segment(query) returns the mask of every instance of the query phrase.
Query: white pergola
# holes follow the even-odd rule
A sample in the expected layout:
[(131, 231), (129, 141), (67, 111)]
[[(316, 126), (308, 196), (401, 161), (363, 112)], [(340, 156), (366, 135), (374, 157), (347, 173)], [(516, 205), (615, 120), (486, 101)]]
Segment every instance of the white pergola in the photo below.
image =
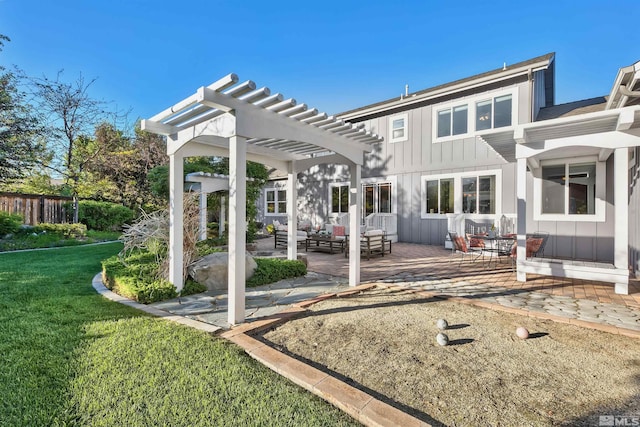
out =
[[(356, 236), (360, 234), (361, 188), (361, 172), (365, 153), (371, 152), (374, 144), (381, 142), (382, 138), (364, 129), (362, 125), (349, 124), (289, 99), (284, 100), (281, 94), (271, 95), (269, 88), (256, 89), (255, 83), (249, 81), (239, 84), (236, 74), (229, 74), (149, 119), (142, 121), (142, 130), (167, 136), (167, 151), (170, 158), (170, 280), (180, 292), (183, 286), (183, 161), (186, 156), (218, 156), (229, 157), (229, 285), (228, 323), (233, 324), (243, 323), (245, 316), (246, 186), (246, 160), (254, 161), (288, 172), (287, 199), (288, 233), (288, 259), (296, 259), (297, 187), (297, 173), (319, 164), (346, 164), (350, 170), (350, 233)], [(360, 281), (360, 251), (358, 239), (350, 239), (349, 284), (355, 287)]]
[[(517, 281), (526, 281), (526, 273), (532, 273), (595, 280), (615, 283), (615, 293), (628, 294), (629, 218), (628, 198), (629, 194), (628, 157), (629, 148), (640, 146), (640, 106), (625, 107), (519, 125), (501, 130), (493, 130), (482, 134), (481, 138), (506, 160), (517, 163), (517, 277)], [(613, 264), (594, 263), (590, 265), (568, 261), (543, 262), (526, 259), (526, 247), (527, 201), (533, 199), (527, 192), (527, 167), (531, 170), (535, 179), (541, 163), (546, 160), (588, 156), (597, 157), (600, 162), (606, 161), (613, 154), (614, 245)], [(597, 203), (601, 204), (600, 210), (604, 212), (606, 195), (605, 188), (600, 187), (596, 195)]]
[[(202, 172), (197, 172), (186, 175), (185, 180), (185, 191), (199, 191), (199, 240), (207, 240), (207, 194), (221, 191), (227, 191), (229, 188), (229, 175), (214, 174)], [(225, 198), (221, 196), (221, 217), (218, 228), (219, 236), (223, 235), (225, 228), (224, 224), (226, 215), (225, 212)]]

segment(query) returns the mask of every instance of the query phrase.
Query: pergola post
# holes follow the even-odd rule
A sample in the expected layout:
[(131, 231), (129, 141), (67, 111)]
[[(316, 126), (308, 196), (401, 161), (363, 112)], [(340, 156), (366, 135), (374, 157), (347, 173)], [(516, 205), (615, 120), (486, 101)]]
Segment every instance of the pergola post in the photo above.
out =
[(349, 286), (357, 286), (360, 282), (360, 263), (361, 259), (360, 244), (361, 227), (360, 224), (360, 216), (362, 209), (361, 172), (361, 164), (350, 164), (350, 186), (349, 209), (349, 248), (346, 250), (349, 250)]
[[(617, 148), (614, 152), (614, 235), (614, 264), (617, 269), (628, 269), (628, 264), (628, 190), (629, 186), (628, 175), (628, 148)], [(628, 295), (628, 283), (615, 283), (615, 294), (621, 294)]]
[(526, 272), (520, 270), (518, 264), (526, 259), (526, 215), (527, 207), (526, 203), (527, 195), (527, 175), (526, 177), (527, 162), (526, 158), (517, 158), (517, 176), (516, 180), (517, 190), (517, 256), (516, 268), (517, 267), (516, 279), (521, 282), (526, 282)]
[(247, 147), (245, 138), (238, 136), (231, 136), (229, 140), (229, 225), (228, 248), (228, 323), (236, 325), (243, 322), (245, 318), (245, 287), (246, 275), (245, 271), (246, 257), (246, 168)]
[(287, 193), (287, 201), (288, 235), (287, 253), (289, 260), (297, 260), (297, 188), (297, 174), (295, 168), (294, 162), (289, 162), (288, 178), (286, 191)]
[(200, 218), (199, 235), (199, 240), (203, 241), (207, 239), (207, 194), (204, 190), (201, 185), (199, 197), (199, 214)]
[(182, 291), (184, 274), (183, 269), (183, 245), (184, 237), (183, 233), (184, 211), (183, 203), (184, 181), (184, 156), (178, 151), (170, 155), (170, 169), (169, 184), (170, 198), (169, 221), (169, 280), (176, 288), (178, 292)]
[(219, 238), (222, 238), (224, 234), (225, 230), (226, 210), (225, 197), (221, 195), (221, 200), (219, 224), (219, 230), (218, 234)]

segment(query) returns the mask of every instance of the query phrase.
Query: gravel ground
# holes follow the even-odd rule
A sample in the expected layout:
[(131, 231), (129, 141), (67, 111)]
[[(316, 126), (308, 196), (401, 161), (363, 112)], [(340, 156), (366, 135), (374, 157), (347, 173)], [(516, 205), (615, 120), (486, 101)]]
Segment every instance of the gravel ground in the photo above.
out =
[[(502, 425), (598, 425), (598, 415), (640, 415), (640, 341), (580, 327), (503, 313), (458, 303), (424, 298), (408, 292), (376, 288), (350, 297), (335, 298), (313, 305), (305, 316), (288, 322), (262, 335), (275, 347), (313, 362), (318, 367), (347, 377), (348, 381), (429, 422), (455, 426)], [(451, 342), (442, 348), (436, 342), (436, 321), (445, 318), (451, 327), (446, 332)], [(528, 340), (520, 340), (514, 332), (518, 326), (525, 326), (532, 333)]]

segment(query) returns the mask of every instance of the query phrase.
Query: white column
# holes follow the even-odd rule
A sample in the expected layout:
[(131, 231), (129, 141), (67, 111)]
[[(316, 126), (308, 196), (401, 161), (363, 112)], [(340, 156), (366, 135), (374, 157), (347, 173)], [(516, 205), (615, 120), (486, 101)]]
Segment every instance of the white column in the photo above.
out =
[(178, 292), (182, 291), (184, 278), (183, 265), (183, 243), (184, 239), (183, 232), (183, 218), (184, 214), (183, 209), (184, 175), (184, 158), (179, 151), (170, 155), (169, 191), (170, 195), (169, 222), (169, 280), (176, 288)]
[(352, 164), (350, 167), (350, 186), (349, 209), (349, 248), (344, 250), (349, 250), (349, 286), (357, 286), (360, 282), (360, 233), (361, 235), (360, 218), (362, 207), (361, 168), (360, 164)]
[(199, 235), (199, 240), (207, 240), (207, 193), (204, 192), (201, 185), (200, 195), (199, 202), (199, 214), (200, 218)]
[(286, 191), (287, 195), (287, 207), (288, 229), (288, 239), (287, 252), (289, 260), (297, 260), (297, 243), (296, 239), (297, 235), (297, 174), (293, 162), (289, 162), (288, 178)]
[(244, 137), (234, 136), (229, 139), (230, 154), (229, 161), (229, 204), (228, 269), (228, 324), (238, 324), (243, 322), (245, 318), (245, 293), (246, 235), (246, 141)]
[(517, 270), (516, 277), (519, 282), (526, 282), (526, 273), (522, 271), (519, 266), (519, 262), (526, 260), (526, 218), (527, 206), (526, 202), (527, 196), (527, 176), (526, 174), (527, 162), (525, 158), (518, 158), (517, 161), (516, 183), (517, 189), (517, 262)]
[(221, 196), (220, 218), (219, 221), (219, 232), (218, 234), (219, 238), (222, 238), (224, 234), (225, 228), (226, 212), (225, 197)]
[[(628, 177), (628, 148), (615, 148), (614, 155), (614, 226), (614, 264), (617, 269), (628, 270), (628, 190), (629, 186)], [(628, 295), (628, 283), (615, 283), (615, 293)]]

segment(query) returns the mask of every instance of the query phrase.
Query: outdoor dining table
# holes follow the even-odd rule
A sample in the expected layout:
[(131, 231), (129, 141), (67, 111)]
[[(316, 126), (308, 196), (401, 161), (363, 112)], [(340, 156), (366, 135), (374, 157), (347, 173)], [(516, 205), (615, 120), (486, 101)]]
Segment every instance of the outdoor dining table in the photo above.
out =
[[(486, 243), (482, 251), (489, 253), (489, 260), (486, 265), (487, 268), (490, 267), (494, 254), (497, 254), (496, 263), (496, 267), (500, 256), (504, 255), (509, 256), (511, 248), (516, 240), (516, 235), (481, 235), (470, 235), (469, 238), (482, 240)], [(485, 266), (483, 256), (483, 267)]]

